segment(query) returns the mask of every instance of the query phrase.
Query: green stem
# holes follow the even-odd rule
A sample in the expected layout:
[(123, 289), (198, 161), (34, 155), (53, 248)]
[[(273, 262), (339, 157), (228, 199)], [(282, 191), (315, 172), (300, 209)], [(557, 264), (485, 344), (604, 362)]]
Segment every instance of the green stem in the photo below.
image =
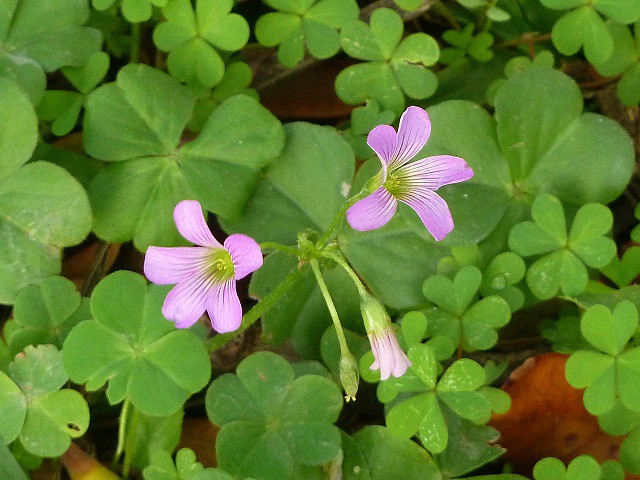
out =
[(345, 335), (336, 309), (320, 270), (318, 261), (315, 258), (310, 261), (310, 264), (329, 311), (336, 330), (342, 355), (346, 355), (349, 351)]
[(261, 250), (275, 250), (284, 252), (289, 254), (293, 256), (299, 257), (301, 253), (299, 249), (295, 247), (283, 245), (275, 242), (264, 242), (259, 245)]
[(131, 404), (129, 398), (125, 398), (125, 399), (121, 409), (119, 420), (118, 439), (116, 451), (113, 458), (112, 463), (112, 468), (116, 467), (122, 454), (124, 449), (125, 439), (126, 426), (129, 409)]
[(317, 243), (317, 245), (322, 246), (330, 239), (333, 232), (342, 222), (349, 207), (361, 199), (365, 197), (371, 193), (366, 185), (359, 193), (348, 199), (345, 203), (336, 214), (332, 220), (331, 224), (329, 226)]
[(461, 26), (453, 14), (444, 3), (440, 0), (434, 0), (434, 6), (438, 11), (450, 24), (453, 28), (457, 30), (461, 30)]
[(368, 293), (366, 287), (355, 272), (348, 263), (344, 257), (340, 254), (331, 252), (327, 254), (327, 257), (332, 259), (342, 267), (351, 278), (355, 284), (361, 297), (366, 295)]
[(140, 44), (141, 42), (141, 23), (133, 23), (131, 29), (131, 41), (130, 56), (129, 63), (139, 63), (141, 50)]
[(217, 335), (209, 340), (208, 347), (210, 351), (216, 351), (243, 332), (259, 319), (263, 315), (275, 305), (281, 297), (285, 295), (301, 277), (303, 269), (297, 267), (292, 270), (278, 286), (269, 294), (261, 300), (243, 316), (241, 324), (239, 328), (232, 332)]
[(132, 461), (133, 457), (133, 451), (135, 444), (136, 435), (140, 417), (139, 412), (133, 407), (133, 414), (130, 428), (127, 434), (127, 439), (124, 454), (124, 461), (123, 465), (122, 474), (124, 480), (128, 480)]

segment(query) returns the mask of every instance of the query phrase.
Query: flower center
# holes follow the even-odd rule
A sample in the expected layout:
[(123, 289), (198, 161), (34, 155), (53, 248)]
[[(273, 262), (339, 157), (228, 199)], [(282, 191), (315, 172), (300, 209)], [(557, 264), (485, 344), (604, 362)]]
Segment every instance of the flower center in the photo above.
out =
[(233, 261), (230, 254), (227, 250), (219, 248), (211, 251), (208, 266), (209, 264), (209, 273), (216, 283), (219, 282), (223, 282), (231, 279), (234, 277), (235, 271)]
[(383, 185), (389, 192), (393, 196), (397, 198), (398, 197), (402, 196), (402, 194), (407, 192), (408, 189), (406, 183), (406, 179), (394, 172), (389, 174), (386, 180)]

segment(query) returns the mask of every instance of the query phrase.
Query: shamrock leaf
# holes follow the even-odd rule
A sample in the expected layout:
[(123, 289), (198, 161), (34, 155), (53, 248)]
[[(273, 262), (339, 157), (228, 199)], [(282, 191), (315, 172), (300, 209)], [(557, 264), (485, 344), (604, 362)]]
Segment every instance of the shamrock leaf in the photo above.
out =
[(14, 480), (28, 480), (28, 478), (21, 466), (6, 444), (0, 441), (0, 474), (1, 478), (6, 478)]
[(110, 61), (108, 55), (104, 52), (95, 52), (87, 61), (86, 65), (79, 67), (62, 67), (62, 73), (79, 92), (75, 92), (56, 90), (49, 90), (45, 92), (43, 97), (37, 108), (37, 112), (40, 118), (47, 121), (52, 121), (52, 132), (58, 136), (66, 135), (74, 128), (77, 122), (87, 94), (91, 91), (102, 81), (108, 70)]
[[(30, 101), (15, 83), (5, 78), (0, 78), (0, 117), (4, 119), (0, 126), (0, 232), (0, 252), (0, 303), (13, 303), (18, 290), (28, 284), (37, 282), (60, 271), (61, 263), (60, 258), (61, 248), (81, 242), (90, 231), (91, 213), (86, 193), (80, 184), (65, 170), (48, 162), (32, 162), (25, 165), (33, 153), (38, 137), (36, 116)], [(47, 218), (46, 222), (35, 220)]]
[(531, 290), (540, 299), (550, 299), (560, 290), (566, 295), (578, 295), (587, 288), (588, 274), (585, 265), (595, 268), (603, 267), (611, 261), (616, 251), (615, 243), (609, 238), (603, 236), (611, 229), (613, 218), (610, 209), (600, 204), (592, 203), (582, 206), (576, 214), (568, 236), (567, 236), (564, 212), (561, 202), (554, 196), (547, 194), (541, 194), (534, 200), (531, 210), (533, 221), (525, 221), (514, 226), (509, 236), (509, 247), (524, 257), (544, 255), (533, 263), (527, 272), (527, 283)]
[(629, 434), (620, 447), (619, 459), (625, 470), (631, 473), (640, 473), (640, 429), (636, 429)]
[(456, 414), (478, 424), (487, 423), (491, 414), (490, 404), (484, 396), (477, 391), (485, 383), (485, 371), (480, 365), (470, 359), (461, 359), (454, 362), (436, 382), (437, 372), (435, 354), (429, 346), (419, 344), (411, 347), (408, 355), (412, 362), (410, 369), (419, 377), (423, 384), (421, 391), (427, 393), (419, 393), (394, 405), (387, 414), (386, 419), (387, 426), (392, 433), (404, 438), (409, 438), (417, 434), (425, 448), (434, 453), (443, 452), (448, 443), (448, 428), (442, 410), (444, 404)]
[(443, 335), (447, 337), (456, 345), (460, 345), (467, 350), (486, 349), (491, 348), (496, 342), (498, 337), (496, 330), (509, 322), (511, 312), (508, 304), (503, 298), (496, 295), (489, 296), (476, 302), (477, 294), (482, 282), (482, 275), (477, 267), (469, 265), (461, 268), (452, 280), (441, 274), (434, 275), (426, 279), (423, 285), (423, 292), (426, 298), (436, 306), (432, 309), (425, 312), (429, 323), (429, 332), (433, 335)]
[(317, 58), (324, 59), (334, 55), (340, 50), (340, 38), (337, 30), (343, 28), (346, 23), (357, 19), (359, 12), (358, 4), (353, 0), (266, 0), (266, 3), (278, 11), (266, 14), (260, 17), (256, 24), (255, 33), (258, 40), (263, 46), (272, 47), (278, 45), (278, 58), (284, 66), (293, 67), (304, 58), (305, 45), (311, 55)]
[[(310, 477), (301, 473), (310, 468), (316, 473), (319, 466), (331, 462), (340, 453), (340, 432), (333, 424), (337, 419), (342, 406), (341, 392), (337, 385), (326, 377), (315, 375), (305, 375), (295, 378), (294, 368), (280, 356), (269, 352), (258, 352), (244, 359), (237, 368), (237, 374), (225, 374), (217, 378), (211, 383), (206, 396), (206, 409), (210, 420), (221, 427), (217, 437), (216, 452), (220, 467), (236, 476), (255, 476), (267, 480), (287, 480)], [(264, 469), (265, 464), (269, 464), (269, 470)]]
[(379, 425), (370, 425), (359, 430), (351, 437), (343, 433), (342, 446), (344, 452), (343, 469), (345, 480), (440, 480), (442, 477), (437, 464), (426, 451), (410, 439), (400, 438), (392, 433), (389, 429)]
[(38, 0), (11, 0), (0, 5), (0, 70), (2, 75), (13, 79), (26, 91), (34, 104), (38, 103), (45, 89), (46, 81), (45, 72), (52, 72), (63, 66), (81, 66), (86, 62), (90, 55), (100, 49), (101, 36), (98, 30), (82, 26), (89, 19), (89, 8), (86, 0), (51, 0), (44, 3)]
[(67, 279), (59, 276), (53, 276), (44, 280), (38, 285), (29, 285), (23, 288), (18, 292), (13, 311), (13, 320), (9, 320), (5, 325), (4, 333), (11, 351), (15, 354), (21, 351), (28, 345), (53, 344), (60, 349), (69, 331), (80, 321), (90, 318), (88, 303), (81, 300), (80, 293), (76, 291), (74, 283)]
[(249, 37), (249, 26), (242, 16), (230, 12), (233, 5), (233, 0), (196, 0), (195, 11), (190, 0), (170, 0), (162, 10), (167, 21), (159, 23), (154, 30), (153, 39), (158, 48), (169, 53), (167, 60), (167, 67), (172, 76), (181, 82), (194, 83), (209, 88), (219, 83), (223, 79), (225, 68), (222, 58), (216, 49), (227, 51), (238, 51), (245, 45)]
[(614, 257), (610, 263), (604, 267), (600, 268), (600, 271), (611, 280), (620, 288), (630, 285), (637, 276), (640, 275), (640, 247), (634, 246), (626, 250), (620, 259), (614, 256)]
[(462, 31), (452, 30), (445, 31), (442, 35), (442, 39), (456, 48), (446, 48), (442, 50), (440, 59), (441, 63), (448, 65), (458, 62), (464, 58), (467, 54), (474, 59), (480, 62), (486, 62), (493, 58), (493, 52), (490, 50), (494, 40), (492, 35), (487, 32), (482, 32), (474, 36), (473, 34), (475, 26), (469, 23)]
[(640, 412), (640, 404), (638, 387), (640, 383), (640, 347), (628, 349), (626, 347), (638, 324), (638, 312), (634, 304), (626, 300), (618, 303), (612, 312), (603, 305), (595, 305), (587, 309), (582, 317), (580, 327), (583, 336), (597, 351), (581, 350), (573, 353), (566, 363), (566, 379), (575, 388), (586, 388), (584, 395), (584, 404), (588, 411), (595, 415), (604, 414), (612, 410), (618, 400), (626, 408), (635, 412)]
[(221, 470), (216, 468), (204, 468), (196, 459), (195, 453), (191, 449), (183, 448), (176, 453), (175, 465), (170, 454), (165, 450), (156, 450), (151, 452), (151, 462), (143, 469), (143, 476), (145, 480), (233, 480), (232, 476)]
[(628, 26), (613, 22), (607, 22), (606, 26), (613, 39), (615, 55), (613, 55), (606, 61), (594, 64), (597, 71), (602, 75), (613, 77), (621, 74), (622, 76), (617, 85), (617, 92), (618, 96), (623, 103), (629, 106), (637, 105), (640, 101), (640, 23), (636, 23), (633, 28), (634, 32), (633, 36)]
[[(554, 68), (555, 60), (553, 54), (546, 50), (538, 52), (533, 60), (527, 56), (521, 56), (509, 59), (504, 66), (504, 74), (506, 78), (510, 78), (521, 72), (525, 71), (531, 68)], [(489, 103), (493, 106), (497, 93), (506, 80), (502, 78), (498, 78), (489, 85), (486, 92), (486, 97)]]
[(480, 290), (483, 297), (487, 297), (493, 295), (497, 295), (503, 298), (508, 304), (511, 311), (514, 312), (520, 309), (524, 303), (524, 295), (518, 287), (514, 286), (524, 278), (526, 269), (526, 265), (522, 258), (513, 252), (502, 252), (492, 259), (484, 270), (482, 276), (482, 282)]
[(595, 65), (605, 62), (610, 58), (614, 50), (613, 37), (607, 29), (600, 15), (601, 14), (619, 23), (626, 24), (640, 19), (640, 4), (634, 0), (621, 0), (613, 2), (605, 1), (592, 2), (588, 0), (541, 0), (542, 4), (549, 8), (560, 10), (572, 9), (558, 20), (555, 24), (552, 31), (552, 40), (558, 51), (564, 55), (574, 55), (583, 46), (585, 55), (588, 61)]
[(96, 158), (111, 162), (96, 175), (90, 187), (90, 194), (95, 216), (94, 230), (100, 237), (113, 242), (132, 240), (141, 251), (152, 245), (178, 245), (184, 242), (173, 225), (172, 212), (179, 200), (195, 197), (206, 208), (226, 217), (237, 216), (253, 191), (261, 168), (279, 154), (284, 142), (282, 126), (270, 113), (251, 98), (240, 95), (226, 99), (210, 116), (196, 139), (180, 147), (181, 134), (192, 113), (194, 101), (186, 89), (170, 76), (145, 65), (127, 65), (119, 71), (116, 82), (103, 85), (87, 97), (83, 137), (86, 151)]
[(59, 390), (68, 380), (59, 351), (53, 345), (44, 345), (36, 347), (29, 346), (8, 366), (8, 375), (0, 371), (0, 414), (3, 420), (0, 424), (0, 436), (7, 445), (18, 438), (28, 452), (43, 457), (58, 457), (67, 450), (73, 438), (82, 436), (89, 425), (89, 409), (83, 397), (76, 390), (67, 389)]
[(593, 457), (586, 455), (580, 455), (572, 460), (566, 468), (563, 462), (556, 458), (550, 457), (544, 458), (536, 463), (533, 470), (533, 476), (535, 480), (623, 480), (625, 476), (624, 470), (619, 463), (613, 460), (605, 461), (601, 466)]
[(97, 390), (108, 382), (106, 392), (107, 398), (112, 405), (129, 398), (135, 408), (148, 415), (165, 416), (177, 411), (184, 403), (188, 397), (205, 386), (210, 376), (209, 356), (203, 343), (190, 330), (179, 330), (162, 315), (161, 308), (167, 293), (167, 287), (148, 286), (144, 277), (127, 271), (118, 271), (108, 276), (98, 284), (91, 297), (91, 309), (94, 319), (79, 323), (69, 334), (63, 345), (63, 357), (65, 368), (74, 382), (85, 383), (88, 391)]
[[(167, 3), (167, 0), (120, 0), (120, 8), (125, 19), (132, 23), (138, 23), (146, 21), (150, 19), (153, 12), (153, 6), (162, 7)], [(107, 9), (119, 1), (117, 0), (92, 0), (92, 4), (95, 9), (101, 11)]]
[(155, 452), (173, 452), (177, 445), (180, 439), (184, 415), (183, 409), (179, 409), (175, 413), (165, 416), (152, 416), (137, 412), (137, 417), (135, 420), (132, 415), (127, 418), (128, 423), (126, 427), (130, 434), (130, 439), (129, 447), (132, 466), (141, 469), (149, 465)]
[(589, 348), (589, 342), (585, 340), (580, 331), (580, 318), (576, 316), (564, 316), (555, 321), (546, 321), (542, 323), (540, 328), (542, 336), (552, 344), (552, 349), (556, 352), (568, 354), (572, 353), (578, 350), (584, 350)]
[(437, 42), (430, 36), (424, 33), (414, 33), (402, 39), (404, 27), (402, 19), (395, 11), (387, 8), (379, 8), (374, 11), (370, 19), (370, 26), (358, 20), (346, 24), (341, 31), (341, 41), (344, 51), (350, 56), (366, 62), (346, 67), (336, 78), (335, 86), (338, 96), (347, 103), (358, 104), (374, 99), (386, 110), (391, 110), (398, 116), (405, 108), (405, 93), (409, 98), (420, 99), (428, 98), (436, 91), (437, 77), (428, 67), (435, 64), (439, 57), (439, 48)]
[(349, 142), (357, 157), (364, 159), (370, 158), (373, 154), (373, 150), (367, 145), (367, 137), (369, 132), (378, 125), (385, 124), (391, 124), (395, 118), (395, 114), (389, 110), (382, 110), (379, 104), (375, 100), (367, 101), (365, 106), (356, 107), (351, 113), (351, 127), (343, 132), (345, 139)]

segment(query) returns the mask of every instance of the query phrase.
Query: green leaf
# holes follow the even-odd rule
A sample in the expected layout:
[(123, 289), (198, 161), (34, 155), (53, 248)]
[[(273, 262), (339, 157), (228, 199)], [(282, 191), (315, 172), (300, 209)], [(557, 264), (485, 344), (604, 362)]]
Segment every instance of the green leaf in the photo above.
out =
[(168, 452), (164, 450), (155, 450), (151, 452), (151, 459), (149, 464), (143, 469), (143, 475), (145, 480), (233, 480), (233, 477), (220, 469), (214, 468), (204, 468), (196, 459), (195, 453), (191, 450), (187, 448), (181, 448), (176, 455), (175, 464)]
[(0, 477), (9, 480), (28, 480), (27, 476), (18, 463), (7, 446), (2, 442), (0, 442)]
[[(205, 386), (210, 376), (209, 356), (203, 343), (189, 330), (179, 330), (162, 316), (161, 310), (168, 288), (154, 286), (148, 287), (144, 278), (131, 272), (119, 271), (108, 276), (96, 287), (91, 298), (91, 309), (95, 319), (82, 322), (71, 331), (63, 345), (63, 361), (71, 379), (77, 383), (86, 383), (87, 390), (96, 390), (108, 382), (106, 394), (110, 404), (116, 404), (128, 398), (135, 408), (148, 415), (162, 416), (172, 414), (180, 408), (188, 397)], [(162, 390), (163, 396), (155, 395)]]
[(69, 379), (63, 369), (61, 355), (55, 347), (48, 344), (37, 347), (28, 346), (9, 366), (9, 377), (0, 371), (0, 410), (9, 421), (0, 430), (0, 434), (7, 444), (18, 438), (27, 451), (40, 457), (57, 457), (66, 451), (72, 439), (83, 435), (89, 425), (89, 409), (83, 397), (74, 390), (68, 389), (58, 390)]
[(508, 304), (511, 311), (516, 311), (520, 309), (524, 303), (524, 295), (519, 288), (514, 286), (524, 278), (526, 270), (526, 265), (520, 256), (512, 252), (503, 252), (491, 260), (483, 272), (483, 276), (482, 284), (480, 289), (482, 296), (487, 297), (491, 295), (497, 295), (503, 298)]
[(626, 250), (620, 259), (614, 256), (610, 263), (604, 267), (600, 267), (600, 271), (611, 280), (620, 288), (630, 285), (637, 276), (640, 275), (640, 247), (635, 246)]
[(567, 56), (576, 54), (583, 45), (585, 56), (589, 62), (596, 65), (607, 61), (613, 53), (613, 38), (598, 13), (591, 6), (585, 6), (566, 14), (555, 23), (552, 32), (552, 38), (554, 45), (560, 53)]
[(620, 447), (620, 461), (626, 471), (633, 473), (640, 473), (640, 458), (639, 454), (640, 450), (640, 429), (635, 429), (625, 440)]
[[(340, 435), (338, 429), (331, 424), (336, 421), (342, 405), (341, 391), (329, 378), (316, 375), (304, 375), (294, 379), (294, 370), (281, 356), (268, 352), (258, 352), (244, 359), (237, 368), (237, 375), (227, 374), (213, 381), (208, 390), (206, 400), (207, 414), (212, 421), (221, 427), (216, 444), (217, 457), (220, 467), (237, 476), (259, 476), (266, 479), (293, 479), (296, 471), (306, 466), (315, 467), (329, 462), (335, 458), (340, 448)], [(243, 400), (246, 408), (228, 401), (229, 397)], [(266, 461), (271, 466), (267, 472), (263, 467)]]
[(586, 340), (588, 341), (599, 350), (613, 356), (620, 354), (629, 341), (631, 337), (635, 332), (638, 324), (638, 313), (634, 305), (628, 301), (624, 301), (619, 303), (612, 312), (603, 305), (595, 305), (587, 309), (582, 316), (581, 325), (581, 331)]
[(323, 231), (329, 226), (335, 214), (345, 201), (345, 186), (347, 189), (354, 173), (354, 161), (353, 154), (347, 143), (333, 129), (304, 123), (293, 123), (285, 126), (285, 147), (278, 159), (274, 160), (258, 182), (255, 190), (241, 215), (235, 219), (222, 219), (223, 229), (230, 231), (241, 231), (255, 238), (260, 242), (268, 240), (286, 244), (296, 243), (297, 233), (309, 229)]
[(469, 359), (461, 359), (454, 362), (444, 373), (438, 382), (438, 392), (466, 392), (478, 389), (485, 381), (485, 373), (483, 367), (476, 362)]
[(138, 418), (135, 424), (135, 430), (132, 416), (130, 416), (127, 428), (130, 433), (132, 439), (129, 447), (132, 465), (137, 468), (142, 469), (151, 463), (154, 453), (160, 451), (165, 452), (170, 452), (174, 450), (179, 443), (184, 413), (183, 410), (179, 410), (171, 415), (160, 417), (156, 417), (143, 414), (138, 412)]

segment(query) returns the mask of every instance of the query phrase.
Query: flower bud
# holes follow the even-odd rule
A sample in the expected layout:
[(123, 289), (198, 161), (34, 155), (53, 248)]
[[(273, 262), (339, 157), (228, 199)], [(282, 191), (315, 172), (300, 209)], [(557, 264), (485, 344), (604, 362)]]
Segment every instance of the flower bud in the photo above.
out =
[(359, 382), (359, 372), (357, 362), (353, 355), (348, 351), (342, 354), (340, 359), (339, 370), (340, 379), (345, 393), (345, 397), (346, 401), (355, 400)]

